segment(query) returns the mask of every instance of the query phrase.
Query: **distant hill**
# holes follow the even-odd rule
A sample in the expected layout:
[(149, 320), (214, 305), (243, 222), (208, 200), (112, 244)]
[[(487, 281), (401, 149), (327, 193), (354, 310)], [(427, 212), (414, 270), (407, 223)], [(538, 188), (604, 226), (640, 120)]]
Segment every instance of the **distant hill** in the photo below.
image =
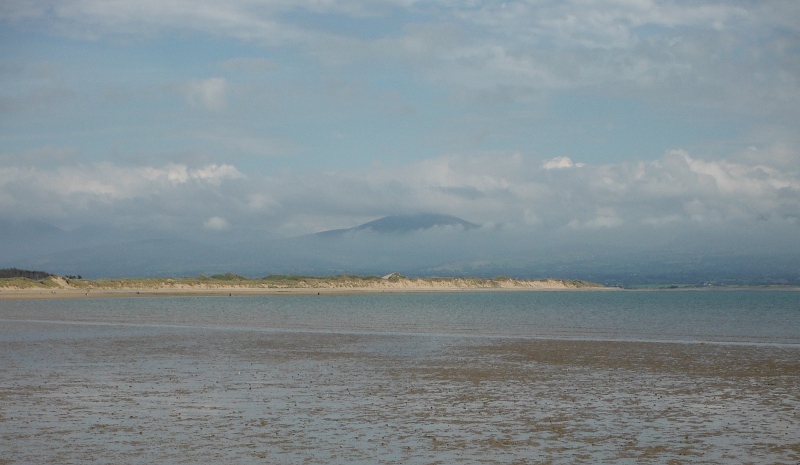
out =
[[(0, 266), (11, 276), (26, 276), (27, 270), (44, 270), (57, 276), (79, 275), (89, 278), (149, 277), (213, 275), (231, 271), (244, 276), (266, 276), (272, 274), (297, 274), (323, 276), (350, 274), (383, 276), (394, 271), (406, 276), (492, 277), (500, 275), (518, 278), (564, 277), (625, 287), (656, 284), (767, 285), (800, 285), (800, 247), (791, 244), (797, 229), (788, 228), (784, 236), (777, 237), (785, 250), (775, 254), (771, 236), (733, 232), (725, 239), (719, 232), (698, 230), (684, 236), (653, 230), (653, 237), (648, 247), (631, 245), (615, 230), (585, 232), (575, 229), (530, 229), (537, 234), (520, 233), (512, 228), (486, 228), (450, 215), (426, 214), (388, 216), (350, 228), (297, 237), (276, 239), (244, 231), (238, 237), (233, 229), (223, 234), (201, 231), (188, 237), (144, 230), (117, 229), (112, 226), (90, 225), (66, 231), (45, 223), (0, 221)], [(46, 272), (32, 272), (29, 276), (37, 282)]]
[(28, 240), (32, 238), (38, 238), (51, 236), (63, 233), (62, 230), (48, 223), (32, 220), (16, 222), (0, 219), (0, 237), (7, 238), (18, 238)]
[(475, 224), (454, 216), (448, 215), (429, 213), (417, 213), (419, 214), (401, 215), (391, 215), (366, 223), (350, 228), (325, 231), (312, 235), (318, 237), (338, 237), (350, 232), (361, 231), (371, 231), (382, 234), (401, 234), (430, 229), (437, 227), (457, 227), (466, 230), (479, 228), (479, 225)]

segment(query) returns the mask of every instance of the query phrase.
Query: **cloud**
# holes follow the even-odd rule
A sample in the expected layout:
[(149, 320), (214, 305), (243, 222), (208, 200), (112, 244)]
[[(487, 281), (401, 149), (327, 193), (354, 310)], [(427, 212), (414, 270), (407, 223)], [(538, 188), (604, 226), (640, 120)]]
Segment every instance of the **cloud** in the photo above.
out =
[(254, 3), (246, 0), (221, 3), (208, 0), (192, 1), (181, 0), (168, 2), (149, 0), (133, 3), (121, 1), (66, 0), (55, 2), (45, 2), (38, 8), (20, 8), (15, 6), (18, 2), (9, 2), (0, 9), (0, 19), (7, 21), (29, 21), (36, 19), (44, 21), (52, 32), (75, 38), (94, 39), (109, 35), (153, 36), (166, 31), (183, 30), (236, 38), (248, 41), (257, 41), (266, 45), (278, 45), (302, 40), (303, 35), (297, 27), (280, 22), (276, 18), (279, 14), (297, 7), (293, 2)]
[(438, 13), (453, 20), (443, 25), (409, 28), (406, 36), (396, 40), (391, 48), (419, 69), (418, 74), (452, 92), (475, 98), (489, 91), (504, 89), (504, 98), (511, 96), (518, 101), (528, 101), (533, 94), (593, 89), (609, 94), (633, 96), (685, 108), (705, 107), (735, 111), (739, 114), (773, 114), (776, 110), (796, 116), (800, 93), (795, 77), (800, 68), (786, 44), (795, 44), (800, 27), (796, 24), (784, 28), (785, 18), (800, 15), (800, 7), (789, 2), (779, 4), (728, 2), (621, 2), (608, 0), (595, 2), (567, 1), (477, 3), (469, 7), (443, 7)]
[(238, 130), (211, 130), (211, 131), (191, 133), (187, 136), (194, 139), (207, 141), (212, 143), (219, 147), (223, 152), (231, 152), (242, 155), (251, 155), (272, 157), (277, 156), (288, 156), (296, 154), (300, 151), (300, 147), (292, 141), (279, 137), (271, 137), (261, 135), (257, 136)]
[[(566, 159), (544, 160), (518, 153), (491, 153), (467, 156), (441, 156), (399, 166), (374, 165), (358, 171), (290, 173), (245, 176), (232, 164), (119, 166), (110, 163), (76, 164), (61, 167), (13, 165), (0, 166), (0, 220), (40, 220), (68, 229), (90, 224), (192, 235), (200, 224), (205, 230), (257, 237), (292, 236), (352, 226), (390, 214), (431, 212), (451, 214), (507, 232), (519, 238), (557, 237), (567, 231), (587, 235), (618, 231), (610, 237), (627, 238), (631, 245), (646, 243), (657, 230), (692, 231), (698, 228), (722, 233), (757, 226), (765, 231), (800, 227), (800, 172), (766, 166), (697, 157), (683, 150), (673, 150), (656, 160), (597, 165), (588, 164), (577, 170)], [(548, 164), (565, 167), (553, 170)]]
[(202, 167), (191, 169), (182, 164), (171, 164), (160, 167), (143, 167), (139, 169), (142, 177), (150, 181), (159, 181), (165, 179), (174, 184), (182, 184), (194, 180), (205, 181), (216, 186), (225, 179), (235, 179), (243, 177), (243, 174), (236, 169), (233, 165), (225, 164), (210, 164)]
[[(799, 24), (800, 6), (795, 2), (672, 2), (600, 0), (587, 3), (583, 0), (527, 2), (433, 2), (397, 1), (379, 5), (361, 1), (256, 2), (239, 0), (221, 3), (209, 0), (181, 1), (104, 2), (87, 0), (67, 0), (56, 2), (6, 2), (0, 9), (0, 21), (10, 24), (33, 22), (55, 34), (94, 39), (128, 35), (146, 39), (179, 31), (226, 38), (275, 50), (285, 47), (331, 68), (402, 63), (416, 80), (435, 84), (456, 99), (479, 101), (488, 93), (497, 101), (527, 101), (552, 93), (593, 88), (605, 93), (640, 97), (683, 108), (705, 107), (747, 115), (798, 115), (800, 65), (795, 57)], [(228, 83), (220, 78), (186, 82), (184, 93), (191, 105), (216, 110), (225, 108)], [(381, 19), (393, 23), (392, 33), (369, 35), (347, 27), (325, 28), (320, 23), (358, 25), (361, 18)], [(272, 69), (272, 63), (262, 58), (236, 58), (222, 64), (225, 69), (260, 73)], [(25, 97), (34, 101), (54, 97), (45, 93)], [(6, 101), (5, 106), (19, 108), (23, 101)]]
[(0, 154), (0, 165), (12, 166), (13, 165), (29, 166), (46, 165), (61, 165), (74, 160), (80, 151), (77, 147), (57, 147), (50, 144), (45, 146), (36, 148), (18, 153), (9, 152)]
[(73, 228), (85, 224), (134, 227), (153, 230), (179, 228), (198, 220), (192, 217), (199, 215), (208, 216), (209, 210), (240, 201), (231, 191), (223, 195), (219, 189), (245, 178), (233, 165), (212, 164), (191, 168), (181, 164), (129, 167), (103, 162), (101, 163), (58, 166), (0, 166), (0, 218), (16, 220), (37, 219), (67, 228)]
[(20, 113), (45, 112), (51, 110), (56, 106), (60, 106), (75, 98), (75, 92), (69, 89), (50, 87), (39, 87), (18, 95), (0, 95), (0, 113)]
[(598, 208), (595, 215), (583, 221), (577, 219), (573, 219), (568, 226), (574, 229), (591, 229), (612, 228), (620, 226), (624, 224), (624, 222), (617, 214), (614, 208), (605, 207), (603, 208)]
[(583, 163), (574, 163), (570, 158), (565, 156), (561, 156), (546, 161), (542, 164), (542, 168), (547, 170), (554, 169), (559, 169), (577, 167), (582, 167), (586, 165)]
[(270, 60), (265, 58), (241, 57), (226, 60), (220, 64), (222, 68), (228, 71), (234, 71), (251, 73), (256, 74), (261, 74), (274, 71), (278, 68), (277, 64)]
[(201, 80), (192, 80), (183, 84), (182, 89), (189, 104), (196, 107), (202, 107), (212, 110), (219, 111), (225, 108), (228, 88), (227, 81), (223, 78), (210, 78)]
[(203, 223), (203, 228), (215, 231), (222, 231), (227, 230), (231, 227), (228, 221), (223, 218), (218, 216), (213, 216)]
[(167, 229), (188, 234), (200, 223), (207, 229), (290, 236), (355, 225), (389, 214), (427, 212), (452, 214), (476, 223), (500, 225), (504, 228), (548, 230), (610, 230), (626, 228), (644, 238), (653, 227), (688, 228), (698, 224), (714, 228), (732, 228), (748, 224), (800, 225), (800, 172), (766, 166), (695, 157), (683, 150), (673, 150), (657, 160), (598, 165), (585, 164), (581, 169), (568, 169), (578, 165), (561, 157), (545, 161), (517, 153), (495, 153), (478, 156), (443, 156), (392, 167), (377, 165), (349, 171), (289, 173), (245, 176), (234, 165), (212, 163), (194, 167), (176, 163), (130, 167), (104, 163), (48, 167), (17, 165), (0, 167), (0, 219), (35, 219), (68, 228), (84, 224), (101, 224), (157, 230)]

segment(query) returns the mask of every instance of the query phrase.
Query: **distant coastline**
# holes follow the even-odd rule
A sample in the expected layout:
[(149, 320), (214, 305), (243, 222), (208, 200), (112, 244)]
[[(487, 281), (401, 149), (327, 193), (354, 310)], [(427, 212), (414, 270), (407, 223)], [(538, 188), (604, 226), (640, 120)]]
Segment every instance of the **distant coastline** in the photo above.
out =
[(543, 291), (593, 289), (611, 289), (596, 283), (577, 280), (553, 279), (525, 280), (502, 277), (491, 278), (455, 277), (410, 278), (394, 273), (383, 277), (344, 275), (325, 277), (290, 275), (274, 275), (261, 278), (249, 278), (229, 273), (222, 275), (174, 278), (132, 278), (88, 280), (72, 277), (48, 276), (38, 281), (24, 277), (0, 279), (0, 298), (56, 298), (191, 295), (230, 295), (323, 294), (398, 292), (463, 291)]

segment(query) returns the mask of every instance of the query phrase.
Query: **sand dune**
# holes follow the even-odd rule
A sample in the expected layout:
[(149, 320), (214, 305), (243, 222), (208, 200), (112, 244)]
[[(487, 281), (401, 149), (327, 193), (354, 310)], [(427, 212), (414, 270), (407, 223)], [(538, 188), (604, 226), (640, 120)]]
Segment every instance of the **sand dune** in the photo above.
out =
[(224, 275), (214, 278), (205, 277), (191, 278), (142, 278), (87, 280), (66, 279), (62, 277), (50, 277), (42, 281), (20, 280), (0, 280), (0, 298), (47, 298), (166, 295), (248, 295), (292, 293), (308, 294), (323, 293), (459, 291), (464, 290), (499, 291), (504, 290), (551, 290), (606, 289), (597, 284), (574, 280), (547, 279), (537, 280), (521, 280), (502, 277), (490, 279), (482, 278), (409, 278), (394, 273), (383, 277), (338, 276), (332, 277), (279, 276), (258, 279), (250, 279), (234, 275)]

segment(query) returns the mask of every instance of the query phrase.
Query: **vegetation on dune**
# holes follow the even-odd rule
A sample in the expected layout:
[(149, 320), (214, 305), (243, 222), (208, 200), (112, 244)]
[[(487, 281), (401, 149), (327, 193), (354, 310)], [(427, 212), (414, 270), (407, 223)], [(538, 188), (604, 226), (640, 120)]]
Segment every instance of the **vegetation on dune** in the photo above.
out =
[(47, 272), (26, 270), (15, 268), (8, 268), (4, 269), (0, 269), (0, 287), (26, 289), (48, 289), (60, 287), (56, 281), (57, 277)]
[(601, 284), (587, 281), (577, 280), (562, 280), (566, 285), (571, 285), (577, 288), (586, 288), (601, 287), (605, 287)]
[(296, 282), (311, 279), (318, 279), (312, 276), (297, 275), (291, 274), (289, 275), (269, 275), (263, 278), (262, 277), (262, 281), (269, 282)]
[(34, 289), (38, 288), (45, 289), (58, 287), (58, 285), (52, 280), (48, 278), (41, 280), (34, 280), (24, 277), (13, 277), (9, 278), (0, 278), (0, 287), (27, 289)]
[(74, 276), (59, 277), (45, 272), (20, 270), (13, 268), (4, 270), (6, 277), (0, 277), (0, 288), (33, 289), (75, 288), (88, 290), (95, 289), (168, 289), (203, 288), (211, 289), (228, 287), (273, 289), (292, 288), (363, 288), (387, 286), (417, 287), (494, 288), (508, 288), (525, 287), (534, 282), (563, 283), (566, 287), (575, 288), (602, 287), (601, 285), (578, 280), (519, 280), (504, 276), (492, 278), (462, 277), (441, 277), (411, 278), (395, 273), (382, 277), (372, 275), (362, 276), (346, 274), (325, 277), (301, 275), (270, 275), (260, 278), (251, 278), (232, 273), (216, 274), (209, 276), (202, 274), (196, 277), (122, 278), (108, 278), (89, 280)]
[(223, 274), (215, 274), (210, 277), (215, 280), (232, 281), (239, 281), (248, 280), (250, 279), (237, 274), (231, 273), (227, 273)]
[(4, 269), (0, 269), (0, 278), (26, 278), (30, 280), (36, 281), (40, 281), (52, 275), (49, 273), (42, 271), (38, 271), (24, 270), (16, 268), (6, 268)]

